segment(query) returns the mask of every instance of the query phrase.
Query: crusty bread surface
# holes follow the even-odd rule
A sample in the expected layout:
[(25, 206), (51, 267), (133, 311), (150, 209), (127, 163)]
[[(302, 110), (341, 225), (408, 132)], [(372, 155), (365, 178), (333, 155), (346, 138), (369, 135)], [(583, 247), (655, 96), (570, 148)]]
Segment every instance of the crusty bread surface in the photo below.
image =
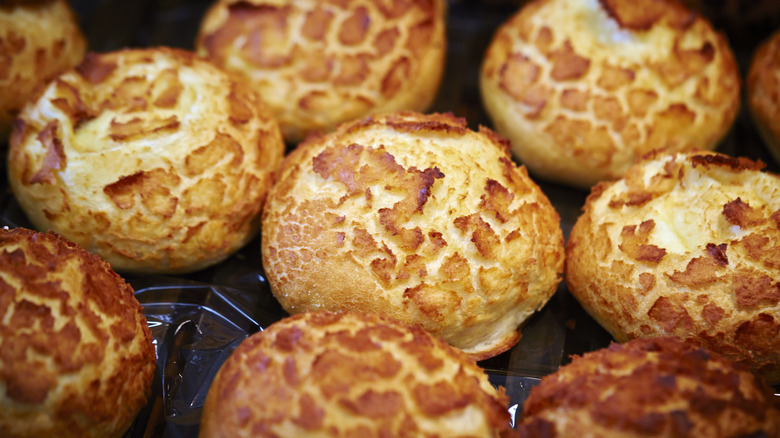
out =
[(558, 215), (540, 188), (511, 160), (505, 140), (488, 129), (470, 130), (463, 119), (447, 114), (396, 112), (344, 124), (333, 134), (309, 138), (285, 158), (277, 184), (271, 190), (263, 214), (262, 260), (272, 291), (290, 314), (315, 310), (358, 310), (384, 313), (409, 324), (421, 326), (480, 360), (509, 349), (519, 339), (518, 327), (550, 299), (562, 277), (563, 239)]
[(200, 433), (201, 438), (270, 436), (301, 437), (443, 436), (484, 437), (512, 436), (507, 397), (502, 388), (496, 389), (489, 381), (484, 371), (460, 351), (420, 329), (406, 326), (378, 314), (315, 312), (295, 315), (282, 320), (243, 341), (222, 366), (210, 387), (204, 407)]
[(771, 35), (759, 45), (753, 54), (746, 79), (746, 99), (752, 119), (764, 143), (776, 161), (780, 164), (780, 29)]
[(0, 436), (8, 438), (57, 437), (90, 438), (121, 437), (145, 404), (150, 394), (156, 359), (151, 333), (132, 288), (102, 260), (55, 233), (40, 233), (24, 228), (0, 229)]
[(44, 0), (42, 1), (14, 1), (0, 2), (0, 144), (5, 143), (11, 130), (12, 122), (25, 103), (33, 98), (37, 90), (62, 71), (72, 68), (82, 60), (87, 48), (87, 43), (77, 20), (67, 0)]
[(221, 70), (191, 52), (171, 48), (155, 47), (87, 55), (80, 65), (53, 80), (36, 101), (27, 105), (14, 125), (8, 160), (8, 177), (15, 196), (31, 222), (40, 230), (52, 229), (110, 262), (113, 268), (121, 272), (187, 273), (218, 263), (252, 239), (260, 228), (260, 210), (284, 152), (284, 143), (277, 122), (258, 96)]
[(346, 2), (324, 2), (313, 0), (218, 0), (205, 14), (196, 42), (198, 52), (214, 60), (217, 64), (246, 78), (273, 110), (289, 143), (298, 143), (310, 133), (331, 131), (339, 124), (374, 113), (401, 110), (426, 111), (436, 97), (443, 74), (446, 50), (446, 0), (418, 0), (398, 2), (378, 2), (366, 0), (354, 0)]
[(709, 152), (689, 152), (682, 154), (661, 154), (651, 157), (630, 169), (623, 179), (594, 186), (572, 230), (566, 248), (566, 282), (570, 291), (591, 315), (619, 341), (640, 337), (674, 335), (702, 345), (732, 360), (745, 364), (773, 384), (780, 382), (780, 176), (762, 171), (763, 163)]
[(496, 130), (511, 140), (514, 154), (533, 176), (576, 187), (588, 188), (600, 181), (618, 178), (633, 164), (651, 150), (678, 151), (715, 148), (728, 131), (739, 110), (740, 80), (734, 56), (725, 37), (714, 30), (709, 22), (674, 0), (535, 0), (526, 4), (497, 30), (484, 56), (479, 83), (483, 102)]
[(571, 363), (542, 378), (540, 384), (532, 389), (523, 406), (523, 419), (518, 428), (521, 437), (548, 438), (636, 438), (667, 437), (688, 438), (767, 437), (780, 437), (780, 403), (767, 384), (746, 369), (708, 350), (685, 343), (674, 336), (634, 340), (574, 357)]

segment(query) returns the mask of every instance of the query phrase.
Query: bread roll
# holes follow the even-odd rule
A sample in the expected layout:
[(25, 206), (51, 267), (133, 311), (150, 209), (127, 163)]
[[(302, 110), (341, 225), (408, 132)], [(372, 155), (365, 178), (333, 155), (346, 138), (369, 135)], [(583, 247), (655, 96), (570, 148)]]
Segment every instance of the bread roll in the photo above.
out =
[(746, 80), (746, 91), (748, 106), (754, 122), (762, 139), (776, 161), (780, 162), (780, 30), (778, 30), (759, 46), (753, 55)]
[(131, 287), (111, 269), (107, 263), (54, 233), (39, 233), (23, 228), (0, 228), (0, 436), (17, 438), (58, 437), (90, 438), (121, 437), (147, 401), (155, 368), (155, 352), (150, 331)]
[(659, 335), (674, 335), (702, 345), (734, 361), (746, 364), (773, 384), (780, 383), (780, 176), (760, 171), (764, 163), (712, 153), (689, 152), (651, 157), (629, 170), (623, 179), (595, 186), (570, 234), (566, 249), (566, 281), (570, 291), (590, 314), (619, 341)]
[(523, 419), (518, 428), (521, 437), (624, 438), (674, 437), (681, 438), (775, 437), (780, 436), (780, 403), (766, 384), (747, 370), (710, 351), (684, 343), (673, 337), (634, 339), (622, 345), (618, 344), (577, 357), (553, 374), (542, 378), (540, 384), (532, 389), (523, 406)]
[(259, 212), (284, 152), (284, 143), (276, 121), (257, 95), (208, 62), (183, 50), (158, 47), (87, 55), (83, 63), (52, 81), (37, 101), (27, 104), (15, 125), (11, 140), (8, 167), (11, 188), (25, 213), (38, 230), (52, 229), (108, 261), (116, 271), (130, 272), (181, 273), (194, 271), (222, 261), (255, 236), (260, 224)]
[(548, 301), (562, 278), (563, 240), (558, 214), (536, 184), (510, 160), (507, 143), (489, 129), (469, 130), (465, 121), (448, 114), (398, 112), (364, 119), (342, 125), (330, 135), (311, 137), (285, 158), (279, 181), (270, 192), (263, 215), (262, 261), (273, 293), (290, 314), (316, 310), (345, 310), (383, 312), (405, 323), (423, 327), (479, 360), (507, 350), (519, 340), (518, 326)]
[(511, 436), (510, 418), (507, 409), (508, 400), (502, 388), (498, 391), (492, 386), (483, 370), (461, 352), (418, 328), (412, 328), (375, 314), (317, 312), (300, 314), (281, 320), (242, 342), (221, 367), (210, 387), (203, 410), (200, 438), (269, 436), (302, 437), (450, 436), (488, 437)]
[(497, 131), (511, 140), (514, 153), (535, 177), (587, 189), (598, 181), (618, 178), (633, 164), (652, 149), (675, 152), (693, 149), (714, 149), (729, 129), (739, 109), (740, 83), (736, 62), (725, 38), (714, 31), (709, 22), (685, 8), (676, 0), (537, 0), (530, 2), (498, 29), (485, 54), (480, 76), (480, 89), (485, 108)]
[(6, 142), (11, 129), (11, 123), (25, 103), (33, 98), (37, 89), (45, 85), (48, 81), (61, 72), (77, 65), (83, 57), (88, 46), (77, 20), (66, 0), (41, 0), (37, 1), (0, 1), (0, 145)]
[(363, 0), (344, 2), (324, 2), (312, 0), (217, 0), (205, 14), (196, 42), (198, 52), (211, 58), (220, 66), (243, 75), (270, 106), (280, 123), (285, 139), (296, 144), (313, 131), (332, 131), (337, 124), (375, 113), (406, 109), (426, 111), (436, 96), (443, 72), (446, 49), (445, 26), (446, 0), (417, 0), (398, 2), (378, 2)]

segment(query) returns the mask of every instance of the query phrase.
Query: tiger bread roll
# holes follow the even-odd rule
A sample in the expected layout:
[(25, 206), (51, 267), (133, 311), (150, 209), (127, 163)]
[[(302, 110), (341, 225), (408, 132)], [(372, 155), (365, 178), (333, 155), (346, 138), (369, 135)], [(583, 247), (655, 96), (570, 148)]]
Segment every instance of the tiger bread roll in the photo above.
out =
[(421, 329), (403, 325), (383, 315), (358, 313), (315, 312), (292, 315), (245, 339), (223, 364), (212, 382), (203, 408), (200, 431), (200, 438), (273, 436), (288, 437), (376, 437), (380, 436), (451, 437), (513, 437), (508, 410), (508, 399), (503, 388), (496, 389), (489, 381), (485, 372), (463, 353)]
[(426, 111), (437, 95), (443, 73), (446, 51), (446, 0), (414, 0), (399, 2), (356, 0), (345, 2), (306, 0), (216, 0), (205, 13), (195, 42), (198, 53), (207, 56), (220, 66), (247, 79), (269, 105), (278, 119), (286, 141), (295, 145), (314, 131), (331, 131), (339, 124), (374, 113), (401, 110)]
[(105, 259), (119, 272), (186, 273), (218, 263), (252, 239), (260, 228), (260, 210), (284, 152), (284, 143), (277, 122), (258, 96), (212, 64), (188, 51), (158, 47), (87, 55), (83, 63), (53, 80), (37, 99), (26, 106), (14, 126), (8, 160), (9, 181), (19, 204), (37, 229), (52, 229)]
[(26, 102), (34, 98), (37, 89), (44, 86), (48, 81), (63, 71), (73, 67), (81, 61), (87, 48), (87, 43), (79, 24), (67, 0), (2, 0), (0, 4), (0, 145), (5, 144), (11, 131), (12, 122)]
[(61, 437), (100, 438), (123, 436), (150, 395), (156, 360), (152, 336), (132, 288), (101, 259), (55, 233), (40, 233), (24, 228), (0, 228), (0, 436), (11, 438)]
[(752, 119), (764, 143), (776, 161), (780, 164), (780, 28), (758, 46), (752, 56), (746, 80), (746, 98)]
[(450, 114), (423, 114), (412, 112), (395, 112), (343, 124), (332, 134), (311, 137), (286, 156), (278, 181), (269, 194), (263, 213), (262, 261), (272, 292), (289, 313), (323, 310), (381, 312), (408, 324), (422, 327), (479, 360), (494, 356), (512, 347), (519, 338), (518, 327), (549, 300), (562, 278), (563, 240), (559, 216), (538, 186), (510, 158), (507, 142), (488, 129), (470, 130), (465, 121)]
[(665, 437), (690, 438), (780, 437), (780, 403), (767, 384), (746, 369), (711, 351), (685, 343), (675, 337), (659, 337), (633, 340), (574, 357), (572, 362), (550, 375), (543, 377), (538, 385), (532, 388), (523, 406), (522, 422), (518, 426), (519, 436), (525, 438), (640, 438)]
[(663, 335), (673, 335), (708, 348), (731, 360), (745, 364), (772, 384), (780, 384), (780, 176), (760, 171), (764, 163), (708, 152), (690, 152), (677, 154), (657, 154), (632, 167), (621, 180), (596, 185), (592, 190), (570, 234), (566, 249), (566, 281), (569, 290), (590, 314), (620, 342), (635, 338)]
[(740, 82), (736, 62), (725, 37), (715, 31), (709, 22), (674, 0), (534, 0), (524, 6), (498, 29), (484, 55), (480, 75), (480, 90), (484, 106), (497, 131), (511, 140), (514, 153), (533, 176), (579, 188), (588, 188), (599, 181), (619, 178), (633, 164), (651, 150), (678, 152), (694, 149), (714, 149), (729, 130), (739, 110)]

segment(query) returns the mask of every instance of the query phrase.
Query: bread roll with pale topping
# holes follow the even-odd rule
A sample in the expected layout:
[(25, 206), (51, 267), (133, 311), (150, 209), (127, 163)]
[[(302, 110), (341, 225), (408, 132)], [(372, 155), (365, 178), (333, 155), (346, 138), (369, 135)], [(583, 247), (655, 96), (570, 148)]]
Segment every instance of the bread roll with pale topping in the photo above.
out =
[(122, 437), (150, 395), (156, 359), (152, 336), (132, 288), (102, 260), (54, 233), (38, 233), (24, 228), (0, 229), (0, 436), (19, 438), (56, 437), (91, 438)]
[(418, 328), (408, 327), (381, 315), (352, 313), (315, 312), (299, 314), (282, 320), (251, 336), (241, 343), (219, 370), (209, 390), (204, 407), (200, 432), (200, 438), (273, 436), (296, 437), (374, 437), (379, 436), (504, 437), (513, 436), (508, 411), (508, 399), (503, 390), (494, 388), (482, 369), (461, 352)]
[(254, 237), (260, 226), (260, 210), (284, 151), (284, 143), (276, 120), (257, 95), (214, 65), (190, 52), (160, 47), (88, 55), (80, 66), (55, 78), (36, 101), (28, 103), (15, 124), (8, 159), (9, 181), (18, 202), (37, 229), (52, 229), (108, 261), (118, 271), (169, 273), (191, 272), (222, 261)]
[(746, 80), (746, 98), (752, 119), (764, 143), (776, 161), (780, 164), (780, 29), (760, 44), (753, 55)]
[(715, 148), (728, 131), (739, 110), (740, 82), (736, 62), (725, 37), (713, 30), (711, 24), (675, 0), (535, 0), (527, 4), (498, 29), (484, 56), (480, 77), (480, 89), (485, 108), (497, 131), (511, 140), (514, 154), (536, 177), (587, 189), (598, 181), (618, 178), (633, 164), (651, 150), (679, 151)]
[(518, 327), (550, 299), (562, 277), (563, 239), (558, 214), (537, 185), (510, 158), (506, 141), (485, 127), (476, 132), (468, 128), (465, 121), (448, 114), (401, 112), (368, 118), (341, 125), (333, 134), (311, 137), (285, 158), (278, 183), (271, 190), (263, 214), (262, 262), (273, 293), (290, 314), (316, 310), (345, 310), (383, 312), (403, 322), (423, 327), (479, 360), (507, 350), (519, 340)]
[(280, 123), (285, 139), (291, 143), (298, 143), (313, 131), (332, 131), (338, 124), (379, 112), (406, 110), (426, 111), (436, 97), (443, 72), (446, 49), (446, 0), (417, 0), (398, 2), (355, 0), (337, 2), (309, 0), (217, 0), (205, 14), (196, 42), (198, 52), (212, 59), (221, 67), (244, 76), (270, 106)]
[(0, 144), (5, 143), (11, 130), (12, 121), (27, 101), (34, 99), (37, 90), (58, 74), (77, 65), (82, 59), (87, 48), (87, 43), (75, 15), (66, 0), (47, 0), (25, 1), (11, 0), (0, 2)]
[(571, 232), (566, 249), (566, 281), (569, 289), (589, 313), (619, 341), (659, 335), (675, 335), (719, 353), (728, 359), (745, 364), (772, 384), (780, 383), (780, 176), (762, 171), (763, 163), (714, 153), (690, 152), (650, 157), (630, 169), (623, 179), (595, 186)]

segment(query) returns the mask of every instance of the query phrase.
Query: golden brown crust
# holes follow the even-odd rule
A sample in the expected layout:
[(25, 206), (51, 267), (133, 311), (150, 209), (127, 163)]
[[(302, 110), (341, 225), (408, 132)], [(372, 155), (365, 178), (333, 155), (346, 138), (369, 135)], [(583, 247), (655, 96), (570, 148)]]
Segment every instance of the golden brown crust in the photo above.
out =
[(36, 233), (30, 229), (0, 229), (0, 435), (8, 437), (60, 436), (65, 437), (118, 437), (122, 435), (147, 400), (155, 367), (155, 355), (150, 331), (131, 287), (111, 269), (107, 263), (54, 233)]
[(403, 112), (368, 118), (340, 126), (334, 134), (309, 138), (285, 158), (279, 180), (270, 193), (263, 215), (262, 261), (274, 294), (291, 314), (318, 309), (376, 311), (429, 330), (478, 359), (493, 356), (511, 347), (518, 340), (517, 327), (551, 297), (560, 281), (563, 241), (558, 215), (537, 185), (509, 157), (506, 142), (484, 127), (477, 133), (468, 128), (465, 121), (449, 115)]
[(266, 436), (442, 436), (497, 437), (512, 435), (507, 408), (508, 400), (502, 388), (498, 391), (492, 386), (483, 370), (461, 352), (420, 329), (402, 325), (387, 317), (374, 314), (316, 312), (299, 314), (282, 320), (245, 340), (221, 367), (210, 388), (203, 411), (200, 436), (204, 438)]
[(733, 360), (744, 363), (773, 383), (780, 382), (780, 212), (780, 176), (760, 171), (763, 163), (718, 154), (690, 152), (686, 154), (654, 156), (630, 169), (623, 180), (597, 185), (587, 200), (582, 214), (572, 229), (566, 250), (566, 280), (570, 290), (590, 313), (619, 340), (658, 335), (675, 335), (700, 344)]
[(13, 120), (26, 102), (34, 97), (36, 91), (59, 73), (80, 63), (88, 45), (67, 0), (45, 0), (47, 1), (7, 2), (0, 2), (0, 97), (0, 143), (5, 142), (10, 131)]
[(256, 94), (246, 90), (228, 75), (190, 52), (165, 48), (149, 48), (88, 55), (77, 68), (65, 73), (50, 83), (38, 100), (27, 105), (15, 125), (10, 144), (9, 179), (14, 192), (26, 214), (38, 229), (52, 229), (109, 261), (116, 270), (171, 273), (193, 271), (221, 261), (252, 238), (259, 228), (259, 212), (283, 154), (284, 144), (276, 121)]
[(710, 351), (681, 342), (678, 338), (661, 337), (632, 340), (622, 345), (618, 344), (577, 357), (553, 374), (542, 378), (540, 384), (532, 389), (524, 404), (520, 436), (540, 438), (545, 437), (692, 437), (778, 436), (780, 432), (780, 405), (767, 384), (745, 369)]
[(748, 106), (756, 126), (767, 147), (777, 161), (780, 162), (780, 31), (776, 31), (756, 49), (751, 62), (746, 80), (746, 90)]
[(405, 109), (425, 111), (436, 96), (443, 71), (446, 48), (445, 30), (446, 2), (442, 0), (418, 0), (387, 3), (363, 0), (321, 2), (310, 0), (219, 0), (205, 14), (196, 44), (198, 52), (211, 58), (219, 65), (246, 77), (269, 105), (278, 119), (287, 142), (297, 143), (314, 131), (332, 131), (338, 124), (374, 113)]
[(714, 31), (709, 23), (672, 0), (539, 0), (530, 2), (500, 27), (484, 56), (480, 79), (482, 99), (496, 129), (512, 141), (513, 151), (532, 173), (546, 179), (586, 188), (600, 181), (618, 178), (630, 166), (651, 150), (683, 151), (694, 148), (713, 149), (728, 130), (738, 112), (740, 85), (736, 62), (725, 38)]

